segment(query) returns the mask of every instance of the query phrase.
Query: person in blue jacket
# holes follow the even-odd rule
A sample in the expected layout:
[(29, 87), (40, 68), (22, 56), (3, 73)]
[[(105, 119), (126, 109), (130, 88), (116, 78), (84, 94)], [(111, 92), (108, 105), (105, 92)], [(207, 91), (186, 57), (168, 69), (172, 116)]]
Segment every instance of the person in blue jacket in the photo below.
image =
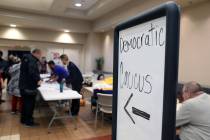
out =
[(54, 61), (53, 62), (52, 60), (48, 62), (48, 65), (52, 72), (51, 81), (50, 79), (51, 82), (58, 81), (56, 82), (61, 83), (63, 79), (67, 80), (66, 79), (69, 75), (68, 71), (62, 66), (58, 65), (55, 64)]
[[(68, 55), (64, 54), (60, 56), (60, 58), (63, 64), (66, 65), (67, 65), (67, 67), (69, 75), (67, 79), (66, 78), (66, 83), (71, 85), (72, 89), (73, 90), (77, 91), (79, 94), (82, 88), (83, 78), (82, 74), (79, 69), (73, 62), (69, 61)], [(77, 116), (79, 112), (80, 106), (80, 100), (78, 99), (74, 99), (76, 100), (72, 100), (72, 103), (71, 112), (73, 116)]]

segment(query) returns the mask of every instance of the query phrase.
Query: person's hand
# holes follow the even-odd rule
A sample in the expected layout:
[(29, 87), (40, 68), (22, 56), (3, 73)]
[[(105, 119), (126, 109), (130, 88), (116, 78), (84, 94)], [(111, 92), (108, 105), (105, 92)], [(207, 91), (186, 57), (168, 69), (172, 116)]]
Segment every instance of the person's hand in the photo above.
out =
[(54, 82), (53, 79), (51, 79), (46, 82), (48, 83), (53, 83)]
[(50, 79), (45, 81), (46, 83), (50, 83)]
[(39, 81), (38, 82), (39, 87), (42, 83), (42, 80), (41, 80)]

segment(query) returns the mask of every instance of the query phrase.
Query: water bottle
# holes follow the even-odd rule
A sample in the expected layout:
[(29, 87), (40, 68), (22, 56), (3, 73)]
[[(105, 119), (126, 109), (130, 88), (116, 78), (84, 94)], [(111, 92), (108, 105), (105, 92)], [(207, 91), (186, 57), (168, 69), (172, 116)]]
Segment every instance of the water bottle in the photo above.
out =
[(65, 79), (62, 79), (60, 83), (60, 93), (62, 93), (64, 88)]

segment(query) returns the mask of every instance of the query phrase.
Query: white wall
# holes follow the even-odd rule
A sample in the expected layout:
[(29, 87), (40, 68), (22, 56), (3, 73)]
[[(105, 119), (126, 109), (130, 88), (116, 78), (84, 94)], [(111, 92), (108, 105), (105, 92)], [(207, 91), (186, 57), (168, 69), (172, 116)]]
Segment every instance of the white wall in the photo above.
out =
[(113, 47), (114, 43), (113, 45), (114, 41), (113, 30), (106, 32), (103, 34), (103, 38), (102, 42), (103, 46), (103, 50), (101, 51), (103, 51), (104, 63), (104, 71), (111, 72), (113, 72)]

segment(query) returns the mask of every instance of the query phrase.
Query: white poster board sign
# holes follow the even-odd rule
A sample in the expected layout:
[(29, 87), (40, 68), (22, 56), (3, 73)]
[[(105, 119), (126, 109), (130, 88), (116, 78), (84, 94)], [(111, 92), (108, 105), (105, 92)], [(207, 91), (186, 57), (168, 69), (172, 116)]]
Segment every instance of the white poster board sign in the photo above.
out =
[(175, 127), (176, 101), (176, 92), (178, 69), (179, 36), (179, 25), (180, 15), (178, 6), (174, 2), (164, 4), (122, 24), (118, 25), (115, 29), (114, 50), (114, 82), (113, 105), (113, 127), (112, 140), (173, 140), (175, 136)]
[[(166, 17), (162, 17), (124, 30), (119, 32), (119, 41), (120, 46), (119, 53), (118, 78), (118, 116), (117, 121), (118, 127), (117, 134), (118, 140), (139, 140), (140, 137), (143, 140), (152, 140), (161, 139), (162, 124), (163, 104), (163, 96), (164, 92), (163, 89), (164, 85), (165, 55), (166, 22)], [(139, 115), (135, 113), (135, 109), (140, 110), (146, 114)], [(121, 132), (130, 132), (128, 133), (119, 133)]]

